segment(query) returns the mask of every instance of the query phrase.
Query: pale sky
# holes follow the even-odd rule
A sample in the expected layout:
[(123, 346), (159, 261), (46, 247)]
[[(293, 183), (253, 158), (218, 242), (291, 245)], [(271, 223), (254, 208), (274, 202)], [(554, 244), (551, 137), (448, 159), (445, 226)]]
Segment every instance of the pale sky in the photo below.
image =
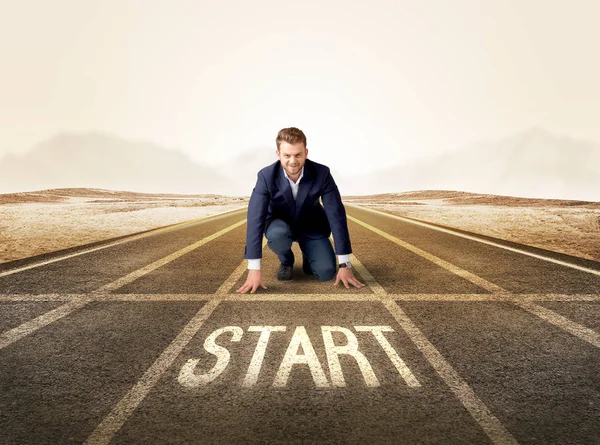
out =
[(125, 138), (146, 140), (184, 151), (200, 162), (219, 164), (252, 147), (273, 148), (278, 129), (295, 125), (306, 132), (310, 157), (348, 173), (366, 171), (421, 156), (456, 149), (481, 140), (503, 138), (537, 125), (558, 134), (600, 141), (600, 26), (600, 2), (596, 0), (437, 0), (304, 1), (258, 0), (248, 1), (0, 0), (0, 157), (9, 152), (20, 153), (61, 132), (105, 132)]

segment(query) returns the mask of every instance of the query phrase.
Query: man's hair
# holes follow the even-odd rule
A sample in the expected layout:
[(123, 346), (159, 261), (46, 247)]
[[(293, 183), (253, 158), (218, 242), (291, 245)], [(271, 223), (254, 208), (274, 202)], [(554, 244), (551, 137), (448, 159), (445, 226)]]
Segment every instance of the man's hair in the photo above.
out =
[(306, 148), (307, 144), (305, 134), (299, 129), (295, 127), (291, 127), (289, 128), (285, 128), (279, 131), (276, 139), (277, 151), (279, 151), (281, 142), (285, 141), (290, 144), (294, 144), (302, 142)]

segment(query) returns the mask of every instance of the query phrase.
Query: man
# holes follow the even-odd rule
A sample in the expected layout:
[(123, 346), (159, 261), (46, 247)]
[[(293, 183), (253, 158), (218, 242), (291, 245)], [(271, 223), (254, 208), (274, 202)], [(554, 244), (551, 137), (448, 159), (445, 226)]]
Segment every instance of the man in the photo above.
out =
[[(260, 259), (262, 255), (262, 236), (266, 235), (268, 247), (278, 256), (280, 263), (277, 278), (281, 281), (291, 281), (295, 258), (291, 248), (293, 240), (298, 242), (303, 256), (303, 271), (323, 281), (332, 279), (336, 272), (336, 259), (329, 237), (332, 232), (340, 266), (334, 285), (342, 281), (347, 289), (350, 283), (358, 288), (365, 286), (354, 277), (350, 262), (351, 247), (345, 210), (339, 192), (328, 167), (307, 159), (306, 137), (299, 128), (291, 127), (280, 130), (276, 139), (278, 161), (258, 172), (257, 181), (249, 202), (247, 220), (247, 236), (244, 258), (248, 260), (248, 276), (246, 281), (236, 292), (245, 293), (250, 290), (253, 294), (259, 286), (265, 289), (260, 269)], [(322, 199), (323, 205), (318, 201)]]

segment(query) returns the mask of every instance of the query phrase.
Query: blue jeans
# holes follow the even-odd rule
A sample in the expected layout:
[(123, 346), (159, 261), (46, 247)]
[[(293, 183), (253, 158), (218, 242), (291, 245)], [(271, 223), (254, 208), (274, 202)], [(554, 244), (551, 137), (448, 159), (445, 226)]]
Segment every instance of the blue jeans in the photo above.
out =
[(331, 243), (329, 238), (325, 237), (318, 239), (302, 239), (294, 240), (291, 229), (287, 223), (280, 219), (275, 219), (266, 227), (265, 235), (268, 241), (268, 246), (277, 256), (282, 264), (290, 266), (294, 264), (294, 256), (291, 248), (293, 241), (297, 241), (304, 257), (308, 262), (313, 273), (319, 280), (324, 281), (330, 280), (335, 276), (336, 270), (336, 257)]

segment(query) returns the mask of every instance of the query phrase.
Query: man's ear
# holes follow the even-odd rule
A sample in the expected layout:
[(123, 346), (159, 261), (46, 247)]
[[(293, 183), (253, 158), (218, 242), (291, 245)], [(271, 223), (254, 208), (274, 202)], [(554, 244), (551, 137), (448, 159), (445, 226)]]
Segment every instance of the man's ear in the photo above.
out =
[(306, 157), (308, 157), (308, 150), (306, 147), (305, 152)]

